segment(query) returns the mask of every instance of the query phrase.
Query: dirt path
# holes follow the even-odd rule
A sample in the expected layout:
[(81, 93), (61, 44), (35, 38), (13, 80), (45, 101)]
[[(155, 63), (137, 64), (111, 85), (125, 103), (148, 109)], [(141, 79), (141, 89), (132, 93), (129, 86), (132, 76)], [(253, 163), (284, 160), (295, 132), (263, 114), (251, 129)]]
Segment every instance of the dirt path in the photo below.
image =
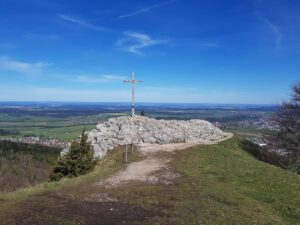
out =
[[(142, 155), (144, 159), (140, 161), (130, 163), (125, 169), (120, 171), (106, 179), (100, 181), (95, 184), (98, 186), (117, 186), (126, 183), (134, 181), (141, 182), (145, 182), (153, 184), (158, 183), (171, 184), (173, 179), (180, 177), (180, 174), (176, 173), (173, 169), (169, 163), (172, 159), (170, 154), (174, 152), (179, 150), (183, 150), (190, 147), (201, 144), (215, 144), (233, 137), (233, 133), (226, 133), (226, 137), (216, 142), (206, 141), (208, 142), (203, 142), (198, 141), (183, 143), (178, 143), (161, 145), (157, 144), (143, 144), (139, 145), (138, 152)], [(170, 153), (168, 154), (160, 154), (162, 153)]]
[[(215, 143), (192, 142), (188, 143), (182, 143), (162, 145), (156, 145), (144, 144), (139, 146), (138, 153), (141, 157), (140, 161), (130, 163), (122, 170), (107, 178), (97, 181), (93, 181), (56, 190), (51, 190), (34, 195), (19, 203), (10, 211), (4, 214), (0, 212), (0, 225), (29, 225), (34, 224), (38, 225), (69, 224), (109, 225), (118, 224), (130, 225), (143, 224), (150, 224), (144, 221), (154, 218), (164, 218), (168, 215), (163, 211), (169, 206), (157, 202), (145, 208), (140, 205), (131, 204), (122, 200), (122, 195), (121, 197), (111, 192), (111, 187), (116, 187), (115, 191), (119, 192), (123, 187), (120, 185), (132, 182), (138, 182), (154, 184), (159, 183), (165, 185), (173, 184), (176, 178), (182, 176), (175, 171), (170, 162), (172, 161), (174, 152), (178, 150), (182, 150), (195, 145), (202, 144), (213, 144)], [(220, 141), (230, 138), (233, 134), (228, 134), (225, 138)], [(165, 188), (171, 188), (171, 185)]]

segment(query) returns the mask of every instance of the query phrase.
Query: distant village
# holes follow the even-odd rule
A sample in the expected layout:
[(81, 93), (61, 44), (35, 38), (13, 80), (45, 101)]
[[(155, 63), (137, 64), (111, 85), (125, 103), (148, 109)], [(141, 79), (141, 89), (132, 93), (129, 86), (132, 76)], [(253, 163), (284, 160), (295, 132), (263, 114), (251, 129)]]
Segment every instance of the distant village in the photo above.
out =
[(222, 129), (235, 129), (242, 128), (262, 130), (274, 130), (278, 128), (278, 125), (273, 121), (268, 118), (259, 118), (258, 120), (256, 119), (246, 119), (242, 121), (234, 122), (215, 122), (214, 125)]

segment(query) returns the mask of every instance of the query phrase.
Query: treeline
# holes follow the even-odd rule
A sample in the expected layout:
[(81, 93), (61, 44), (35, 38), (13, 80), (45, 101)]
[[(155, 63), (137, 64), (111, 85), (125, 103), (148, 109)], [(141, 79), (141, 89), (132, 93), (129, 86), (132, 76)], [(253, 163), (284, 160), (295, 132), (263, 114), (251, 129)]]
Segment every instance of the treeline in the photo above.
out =
[(12, 157), (10, 156), (17, 153), (28, 154), (32, 155), (34, 159), (40, 160), (47, 159), (50, 155), (54, 157), (57, 157), (62, 149), (63, 148), (57, 147), (51, 147), (38, 144), (33, 144), (17, 142), (6, 140), (1, 140), (0, 143), (0, 156), (3, 157)]
[(16, 131), (1, 129), (0, 130), (0, 135), (18, 135), (21, 133), (17, 131)]

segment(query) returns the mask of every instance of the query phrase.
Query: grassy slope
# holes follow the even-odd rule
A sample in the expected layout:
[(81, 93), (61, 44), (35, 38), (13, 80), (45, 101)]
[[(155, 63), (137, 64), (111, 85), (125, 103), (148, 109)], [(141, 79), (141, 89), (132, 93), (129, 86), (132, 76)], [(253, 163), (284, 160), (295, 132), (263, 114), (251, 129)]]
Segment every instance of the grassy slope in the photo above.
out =
[(189, 187), (191, 192), (189, 203), (186, 200), (186, 206), (193, 204), (201, 220), (201, 218), (209, 224), (226, 224), (295, 224), (300, 221), (300, 191), (300, 181), (298, 176), (289, 172), (256, 160), (240, 149), (237, 140), (233, 139), (218, 145), (195, 147), (189, 152), (187, 151), (181, 153), (177, 161), (177, 169), (181, 172), (185, 174), (187, 179), (199, 185), (195, 188)]
[(55, 148), (45, 147), (37, 145), (23, 144), (19, 143), (17, 144), (10, 142), (0, 141), (0, 192), (9, 192), (14, 191), (18, 189), (34, 185), (43, 182), (48, 181), (52, 168), (56, 163), (58, 155), (61, 150), (60, 148)]
[[(257, 161), (238, 147), (237, 137), (217, 145), (205, 146), (196, 146), (187, 150), (175, 153), (172, 164), (182, 176), (172, 185), (154, 185), (134, 183), (119, 187), (106, 189), (101, 187), (91, 188), (90, 184), (102, 177), (122, 168), (123, 164), (120, 160), (121, 154), (115, 153), (105, 159), (93, 174), (72, 180), (67, 180), (49, 185), (41, 185), (32, 189), (29, 193), (25, 191), (9, 195), (0, 195), (0, 220), (4, 224), (10, 224), (8, 218), (17, 218), (24, 215), (30, 217), (38, 224), (47, 218), (49, 222), (64, 224), (75, 224), (79, 222), (88, 224), (93, 215), (83, 214), (84, 208), (77, 211), (68, 211), (63, 214), (52, 209), (59, 207), (63, 208), (72, 206), (75, 200), (69, 200), (65, 204), (61, 199), (45, 197), (39, 193), (54, 193), (63, 191), (73, 196), (78, 201), (88, 194), (104, 192), (113, 195), (119, 199), (118, 204), (124, 204), (128, 210), (132, 206), (141, 208), (154, 213), (149, 213), (147, 217), (139, 219), (137, 223), (133, 221), (121, 224), (207, 224), (213, 225), (228, 224), (235, 224), (239, 225), (246, 224), (300, 224), (300, 183), (299, 176), (288, 171)], [(34, 210), (44, 208), (47, 213), (41, 217)], [(96, 213), (97, 219), (101, 215)], [(80, 203), (80, 208), (85, 204)]]
[(211, 225), (230, 224), (235, 224), (240, 225), (245, 224), (281, 224), (300, 224), (300, 181), (299, 176), (290, 172), (256, 160), (239, 148), (237, 137), (217, 145), (205, 146), (196, 146), (185, 151), (178, 152), (172, 164), (182, 176), (175, 184), (170, 186), (138, 185), (128, 185), (124, 195), (119, 195), (117, 189), (115, 192), (123, 201), (149, 208), (158, 207), (165, 213), (166, 217), (153, 218), (151, 223), (155, 224), (207, 224)]
[[(28, 188), (17, 190), (16, 192), (4, 193), (0, 193), (0, 225), (10, 225), (21, 224), (24, 219), (23, 217), (36, 219), (36, 224), (79, 224), (77, 223), (73, 223), (73, 219), (74, 215), (58, 215), (54, 213), (54, 216), (47, 210), (51, 211), (51, 208), (61, 209), (59, 207), (67, 208), (70, 202), (64, 202), (65, 198), (57, 198), (53, 199), (48, 197), (48, 194), (52, 194), (56, 195), (62, 192), (66, 192), (70, 193), (70, 196), (76, 196), (88, 189), (88, 186), (96, 181), (101, 177), (105, 177), (116, 172), (124, 167), (125, 163), (122, 159), (122, 151), (117, 149), (109, 154), (103, 160), (99, 161), (94, 171), (84, 176), (70, 179), (63, 179), (59, 182), (43, 183)], [(41, 212), (38, 210), (45, 210), (45, 212)], [(136, 159), (133, 156), (131, 160)], [(82, 188), (84, 184), (86, 188)], [(31, 222), (27, 224), (32, 224)]]

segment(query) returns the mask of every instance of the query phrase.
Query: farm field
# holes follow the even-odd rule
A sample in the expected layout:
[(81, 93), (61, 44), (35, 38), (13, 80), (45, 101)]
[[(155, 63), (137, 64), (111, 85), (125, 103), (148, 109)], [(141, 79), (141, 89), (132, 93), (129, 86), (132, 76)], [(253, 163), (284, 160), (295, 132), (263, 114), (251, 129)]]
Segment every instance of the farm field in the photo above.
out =
[[(130, 104), (102, 103), (72, 103), (13, 103), (0, 103), (0, 138), (11, 137), (37, 136), (45, 138), (57, 139), (63, 141), (70, 141), (79, 136), (84, 127), (88, 130), (94, 129), (96, 124), (109, 118), (119, 116), (130, 115)], [(275, 106), (231, 105), (225, 105), (165, 104), (150, 104), (142, 103), (137, 105), (137, 113), (144, 111), (146, 116), (161, 119), (203, 119), (220, 125), (222, 129), (238, 132), (243, 132), (253, 134), (260, 133), (267, 125), (267, 120), (272, 114), (276, 108)]]

